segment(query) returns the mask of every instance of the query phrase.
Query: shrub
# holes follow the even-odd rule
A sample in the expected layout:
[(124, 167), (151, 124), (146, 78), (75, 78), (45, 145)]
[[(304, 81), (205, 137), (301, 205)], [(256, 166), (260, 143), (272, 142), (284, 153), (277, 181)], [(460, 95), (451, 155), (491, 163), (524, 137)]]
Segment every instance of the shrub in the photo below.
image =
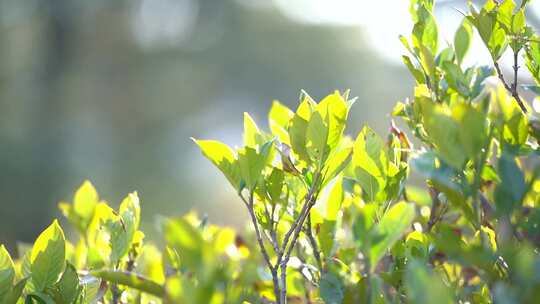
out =
[[(163, 247), (148, 241), (139, 229), (140, 205), (137, 193), (130, 193), (115, 211), (100, 199), (91, 182), (85, 182), (76, 192), (72, 202), (58, 205), (79, 236), (75, 243), (69, 243), (56, 220), (38, 237), (33, 246), (19, 248), (20, 257), (14, 262), (5, 248), (0, 246), (0, 300), (4, 303), (133, 303), (403, 303), (533, 303), (540, 294), (539, 258), (540, 234), (540, 169), (538, 158), (540, 129), (537, 116), (519, 93), (518, 60), (521, 53), (536, 84), (523, 86), (533, 94), (540, 94), (540, 40), (525, 23), (526, 2), (488, 0), (480, 10), (471, 5), (452, 43), (440, 49), (436, 22), (432, 14), (433, 0), (412, 0), (411, 9), (414, 27), (410, 38), (400, 37), (409, 54), (402, 59), (416, 81), (413, 98), (397, 104), (392, 114), (406, 124), (414, 137), (414, 145), (392, 120), (387, 138), (382, 138), (366, 125), (354, 139), (344, 134), (348, 115), (354, 100), (348, 92), (331, 94), (317, 102), (303, 91), (296, 112), (275, 101), (268, 114), (269, 132), (262, 131), (248, 114), (244, 114), (243, 146), (235, 150), (215, 140), (194, 140), (204, 155), (223, 173), (245, 207), (252, 230), (237, 232), (230, 228), (215, 226), (191, 213), (183, 217), (161, 220)], [(463, 62), (476, 29), (493, 59), (493, 67), (464, 67)], [(498, 62), (506, 51), (512, 54), (514, 74), (507, 80)], [(422, 183), (412, 183), (408, 178), (411, 172), (424, 178)]]

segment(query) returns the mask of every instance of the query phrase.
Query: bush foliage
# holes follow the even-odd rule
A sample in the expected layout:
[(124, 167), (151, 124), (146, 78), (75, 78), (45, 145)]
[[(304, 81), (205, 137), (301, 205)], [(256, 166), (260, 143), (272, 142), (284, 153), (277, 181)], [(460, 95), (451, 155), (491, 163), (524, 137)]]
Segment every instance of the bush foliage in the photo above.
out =
[[(202, 152), (223, 174), (235, 190), (250, 219), (250, 229), (243, 231), (212, 225), (192, 212), (180, 218), (160, 219), (163, 240), (148, 241), (140, 228), (140, 203), (137, 193), (128, 194), (116, 211), (100, 198), (90, 182), (84, 182), (74, 195), (72, 203), (59, 203), (59, 208), (78, 234), (74, 242), (68, 241), (56, 220), (29, 246), (20, 245), (18, 259), (14, 260), (3, 245), (0, 249), (0, 303), (24, 303), (384, 303), (533, 303), (540, 295), (540, 207), (540, 165), (538, 161), (540, 130), (538, 117), (518, 90), (527, 89), (530, 95), (540, 94), (540, 41), (525, 21), (526, 2), (488, 0), (480, 9), (471, 5), (452, 42), (440, 47), (432, 0), (412, 0), (410, 12), (415, 25), (409, 38), (400, 37), (408, 53), (402, 59), (416, 81), (413, 98), (398, 103), (391, 114), (409, 127), (413, 141), (391, 121), (388, 135), (382, 138), (366, 125), (356, 137), (345, 136), (348, 114), (355, 100), (346, 93), (334, 92), (318, 102), (303, 91), (295, 112), (276, 101), (268, 112), (269, 132), (263, 131), (246, 112), (244, 116), (243, 146), (234, 150), (219, 141), (193, 139)], [(493, 66), (463, 66), (475, 30), (491, 55)], [(535, 83), (526, 86), (518, 84), (518, 60), (522, 55)], [(498, 63), (505, 52), (513, 56), (513, 74), (504, 76)], [(408, 180), (411, 174), (423, 178), (414, 182)]]

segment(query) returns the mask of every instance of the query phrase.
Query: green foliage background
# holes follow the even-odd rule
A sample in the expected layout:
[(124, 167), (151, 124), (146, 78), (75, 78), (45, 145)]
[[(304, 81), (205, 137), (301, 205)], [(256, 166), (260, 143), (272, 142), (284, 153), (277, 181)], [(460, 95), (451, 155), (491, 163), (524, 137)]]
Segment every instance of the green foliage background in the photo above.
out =
[[(538, 296), (540, 280), (536, 274), (538, 268), (540, 175), (538, 114), (520, 92), (540, 93), (540, 40), (526, 21), (527, 2), (488, 0), (479, 8), (471, 2), (452, 43), (441, 47), (433, 0), (411, 0), (410, 11), (414, 25), (410, 36), (399, 37), (408, 52), (402, 60), (416, 81), (413, 97), (396, 104), (391, 115), (408, 126), (404, 132), (391, 120), (387, 137), (383, 137), (366, 125), (353, 137), (346, 135), (348, 115), (357, 98), (352, 98), (349, 91), (336, 91), (318, 101), (303, 90), (295, 111), (275, 100), (268, 113), (268, 133), (246, 112), (243, 116), (243, 146), (233, 149), (220, 141), (192, 139), (204, 155), (227, 179), (251, 222), (245, 230), (216, 226), (192, 212), (182, 217), (164, 217), (157, 220), (161, 238), (148, 238), (141, 229), (141, 204), (137, 192), (129, 193), (115, 209), (102, 199), (88, 180), (77, 189), (71, 202), (62, 202), (57, 206), (78, 234), (68, 239), (57, 219), (30, 245), (20, 245), (18, 258), (0, 245), (0, 302), (8, 303), (412, 303), (533, 303)], [(466, 66), (464, 62), (475, 30), (492, 58), (490, 66)], [(512, 75), (504, 75), (499, 63), (504, 53), (512, 54)], [(520, 84), (520, 55), (532, 77), (532, 83)], [(410, 173), (423, 177), (421, 184), (411, 182)]]

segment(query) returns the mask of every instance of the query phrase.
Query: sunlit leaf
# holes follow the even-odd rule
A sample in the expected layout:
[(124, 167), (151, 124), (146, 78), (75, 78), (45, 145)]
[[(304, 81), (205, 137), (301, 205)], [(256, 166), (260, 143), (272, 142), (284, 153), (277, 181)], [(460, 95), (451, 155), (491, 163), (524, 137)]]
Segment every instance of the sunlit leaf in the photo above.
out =
[(405, 232), (410, 226), (415, 216), (415, 210), (413, 205), (403, 202), (399, 202), (391, 207), (383, 216), (379, 222), (370, 233), (370, 242), (371, 246), (369, 250), (369, 255), (371, 266), (371, 270), (375, 269), (379, 261), (382, 257)]
[(37, 291), (42, 291), (56, 283), (64, 269), (66, 263), (65, 260), (65, 239), (63, 231), (56, 220), (42, 232), (35, 242), (30, 255), (32, 281)]
[(15, 271), (13, 262), (9, 254), (4, 245), (0, 245), (0, 301), (7, 296), (12, 287), (13, 281), (15, 277)]

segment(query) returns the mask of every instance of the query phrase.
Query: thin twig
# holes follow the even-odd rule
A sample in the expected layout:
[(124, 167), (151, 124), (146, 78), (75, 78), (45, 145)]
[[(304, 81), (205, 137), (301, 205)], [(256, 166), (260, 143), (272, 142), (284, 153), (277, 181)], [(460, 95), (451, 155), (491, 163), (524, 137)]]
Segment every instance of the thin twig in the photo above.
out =
[[(249, 200), (245, 200), (247, 199), (241, 194), (239, 194), (242, 200), (246, 206), (255, 230), (257, 241), (264, 259), (272, 275), (274, 288), (274, 292), (277, 300), (280, 293), (280, 288), (277, 276), (277, 265), (275, 266), (272, 265), (270, 258), (268, 254), (262, 238), (254, 211), (254, 197), (252, 191), (249, 195)], [(282, 302), (278, 300), (277, 303), (279, 304)]]
[[(306, 218), (315, 203), (316, 187), (317, 189), (319, 178), (319, 173), (318, 170), (313, 179), (313, 181), (301, 210), (298, 219), (297, 217), (287, 232), (284, 238), (281, 249), (278, 255), (276, 267), (279, 265), (281, 274), (281, 293), (280, 300), (282, 304), (287, 303), (287, 293), (286, 278), (287, 264), (290, 258), (291, 252), (295, 245), (304, 224)], [(292, 236), (292, 239), (289, 241)]]
[(320, 271), (322, 272), (323, 270), (323, 266), (321, 257), (320, 252), (317, 241), (314, 236), (312, 230), (311, 215), (309, 214), (307, 218), (306, 223), (305, 232), (307, 236), (313, 251), (314, 256)]
[(296, 243), (300, 233), (303, 225), (307, 216), (310, 212), (311, 208), (315, 205), (315, 201), (312, 194), (305, 204), (307, 206), (306, 210), (300, 217), (293, 234), (292, 239), (287, 250), (280, 263), (282, 280), (281, 297), (282, 303), (286, 303), (286, 272), (287, 264), (290, 258), (293, 249)]
[(498, 76), (502, 83), (504, 87), (515, 99), (523, 113), (527, 113), (527, 110), (523, 103), (523, 102), (520, 97), (517, 90), (517, 72), (519, 68), (517, 65), (517, 58), (518, 53), (514, 51), (514, 83), (510, 85), (507, 82), (497, 61), (494, 61), (494, 66), (496, 70)]
[(429, 219), (426, 228), (427, 232), (430, 232), (435, 224), (439, 218), (437, 215), (437, 211), (438, 211), (440, 205), (440, 201), (438, 197), (438, 192), (435, 188), (431, 187), (429, 187), (429, 191), (432, 201), (432, 206)]
[(514, 51), (513, 55), (514, 61), (513, 70), (514, 68), (514, 82), (512, 86), (512, 96), (515, 98), (523, 113), (527, 113), (527, 110), (525, 106), (518, 93), (518, 72), (519, 68), (518, 63), (518, 55), (519, 51)]

